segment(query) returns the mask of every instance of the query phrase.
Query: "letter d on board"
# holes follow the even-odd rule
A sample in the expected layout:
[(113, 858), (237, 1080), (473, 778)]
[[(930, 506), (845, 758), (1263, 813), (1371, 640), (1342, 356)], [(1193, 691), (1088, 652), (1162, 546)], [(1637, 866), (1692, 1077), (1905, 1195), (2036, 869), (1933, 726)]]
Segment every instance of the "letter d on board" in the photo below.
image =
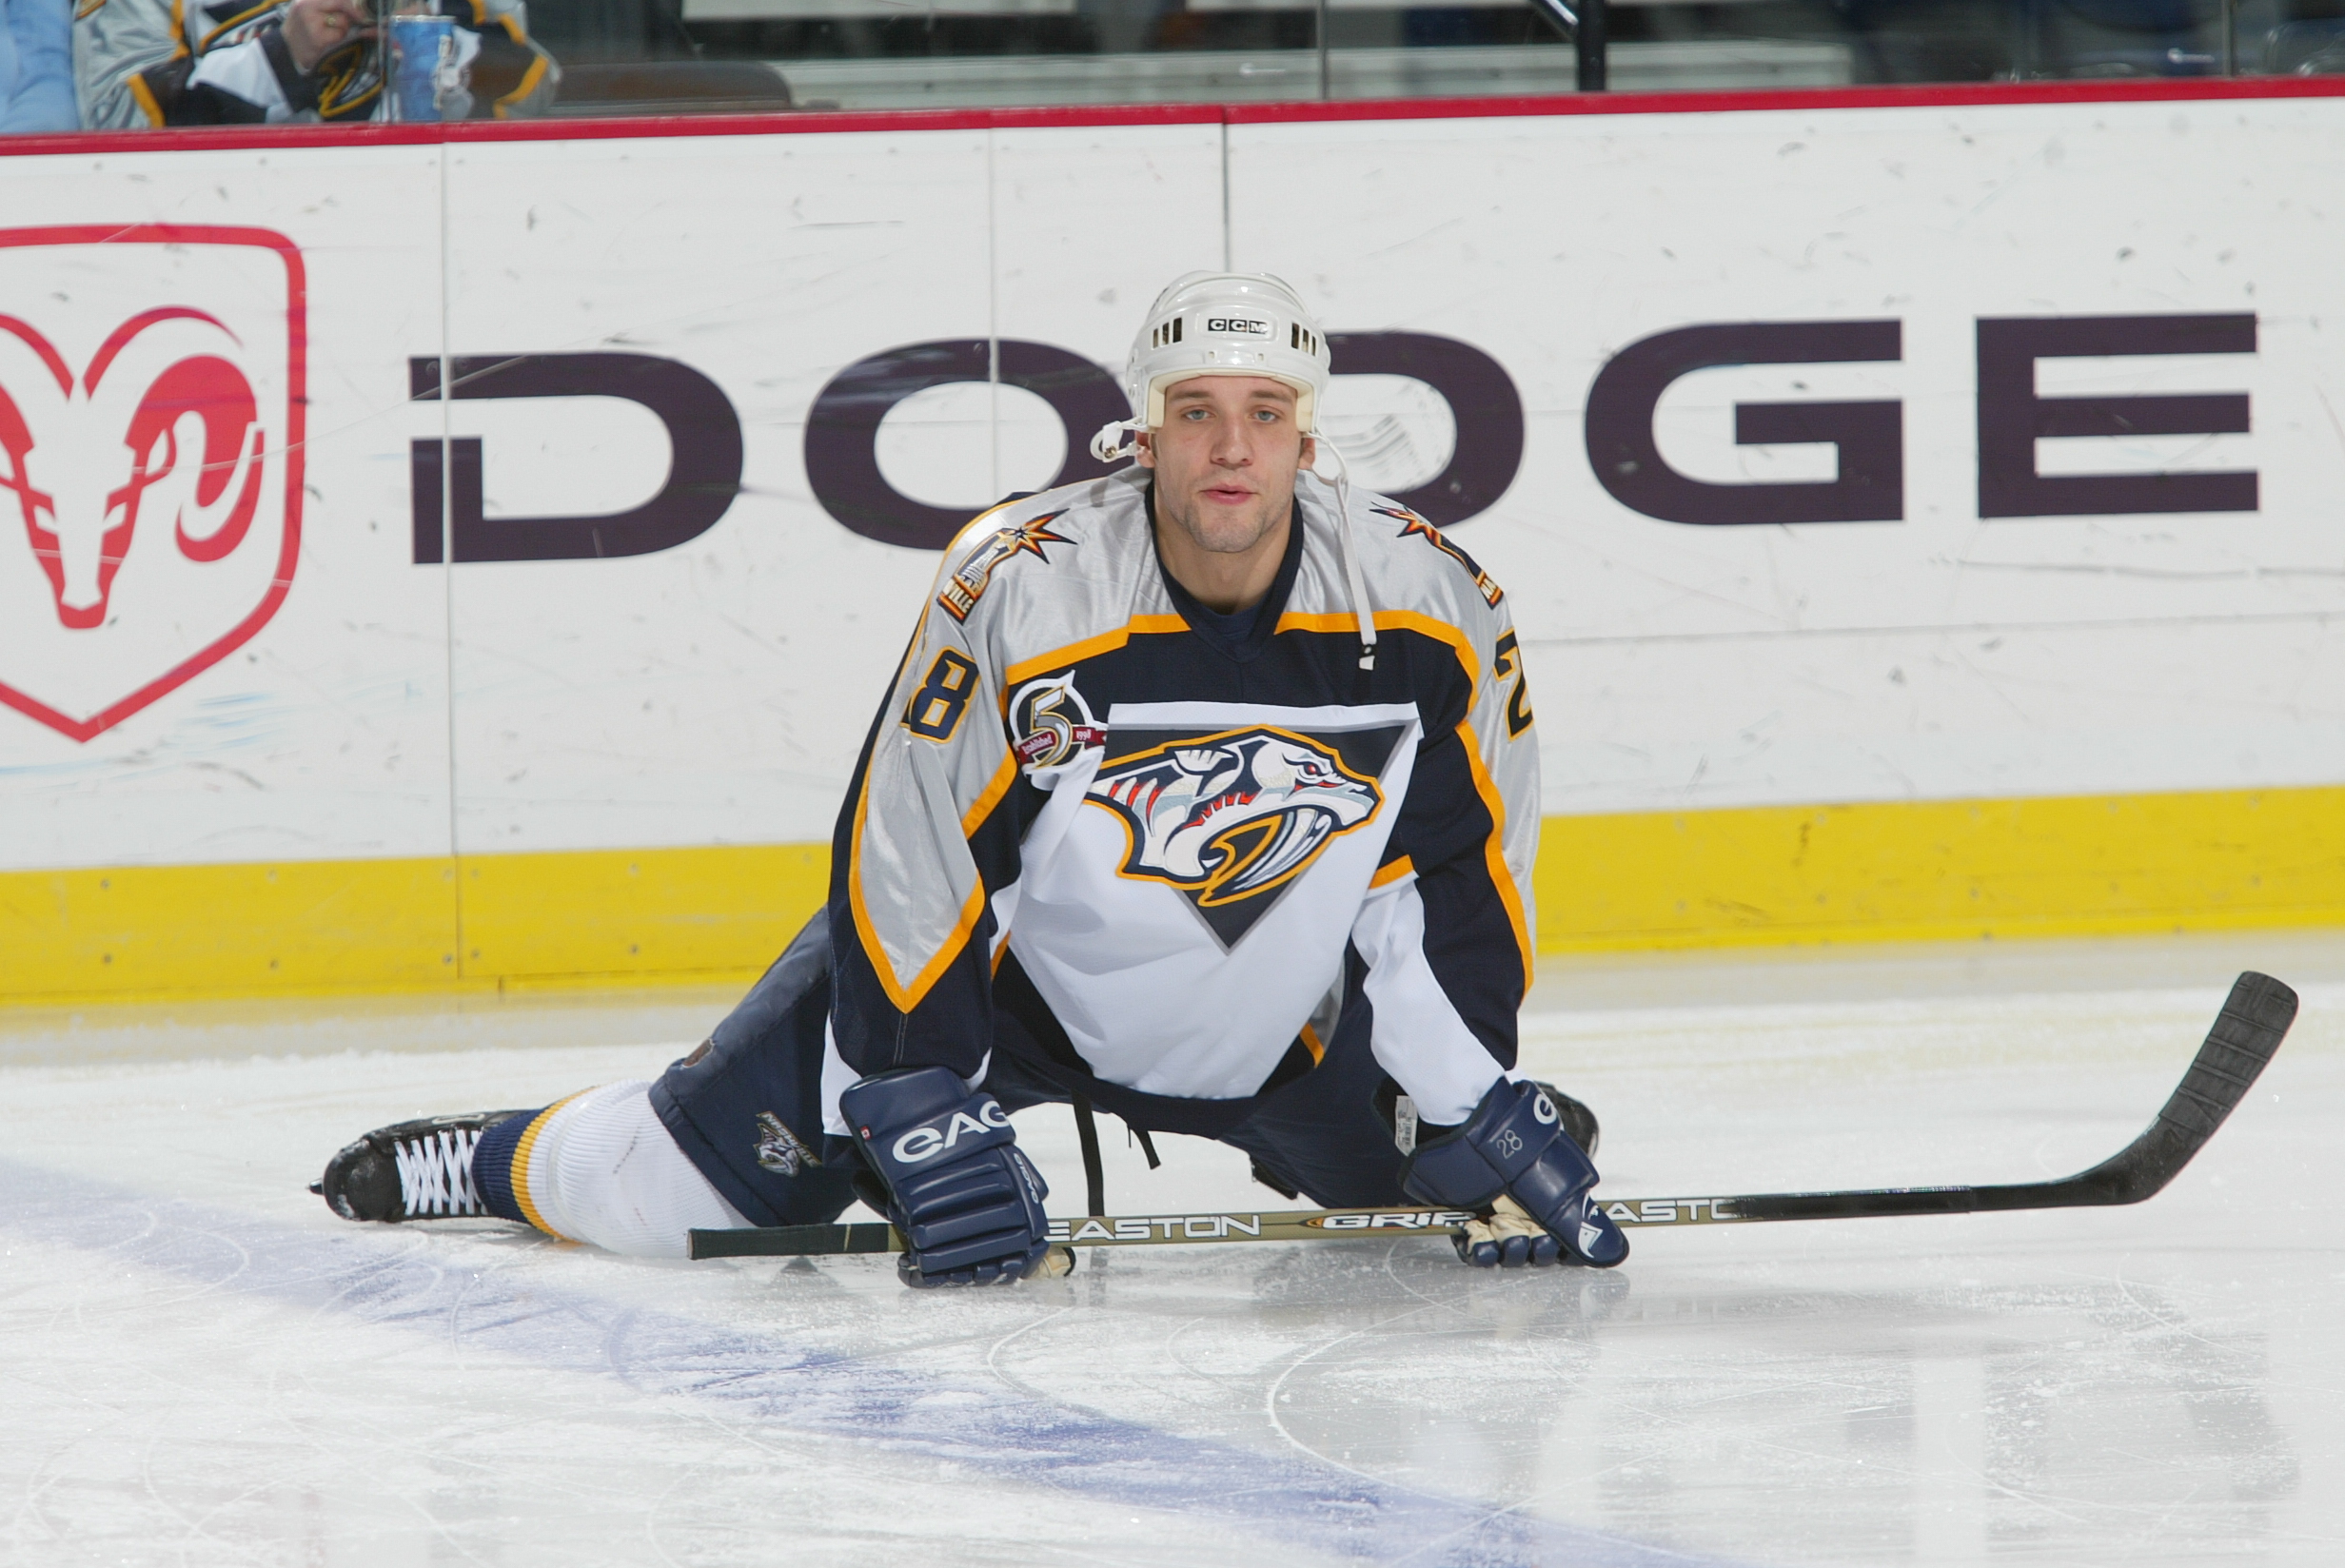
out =
[[(624, 512), (581, 516), (485, 517), (483, 487), (483, 445), (480, 438), (455, 438), (446, 442), (446, 471), (443, 473), (443, 441), (417, 440), (411, 446), (414, 563), (439, 564), (450, 543), (455, 563), (596, 559), (642, 555), (673, 548), (703, 534), (727, 513), (740, 488), (745, 451), (738, 414), (721, 389), (701, 372), (674, 360), (627, 352), (461, 356), (450, 360), (448, 396), (457, 401), (592, 397), (617, 398), (647, 407), (667, 428), (671, 452), (670, 471), (658, 494)], [(420, 356), (409, 361), (411, 399), (428, 401), (442, 398), (440, 360)]]

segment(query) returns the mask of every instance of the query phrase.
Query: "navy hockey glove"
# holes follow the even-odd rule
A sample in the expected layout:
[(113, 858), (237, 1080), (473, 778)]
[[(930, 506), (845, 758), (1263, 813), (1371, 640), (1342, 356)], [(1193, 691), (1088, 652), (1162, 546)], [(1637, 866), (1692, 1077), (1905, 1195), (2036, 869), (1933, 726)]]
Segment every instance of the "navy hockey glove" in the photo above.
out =
[(1471, 1238), (1462, 1229), (1455, 1238), (1461, 1259), (1476, 1266), (1544, 1264), (1568, 1252), (1575, 1261), (1598, 1267), (1615, 1266), (1628, 1256), (1628, 1241), (1588, 1195), (1599, 1178), (1591, 1163), (1561, 1127), (1557, 1108), (1537, 1085), (1500, 1080), (1488, 1090), (1467, 1122), (1451, 1133), (1419, 1145), (1402, 1166), (1403, 1188), (1418, 1201), (1462, 1209), (1489, 1209), (1507, 1197), (1545, 1232), (1529, 1235), (1525, 1226), (1477, 1226), (1484, 1234)]
[(864, 1158), (884, 1186), (888, 1218), (909, 1244), (898, 1264), (899, 1278), (914, 1287), (1013, 1283), (1035, 1273), (1047, 1260), (1046, 1184), (1016, 1145), (1009, 1118), (992, 1094), (972, 1091), (947, 1068), (924, 1068), (866, 1077), (843, 1091), (838, 1102)]

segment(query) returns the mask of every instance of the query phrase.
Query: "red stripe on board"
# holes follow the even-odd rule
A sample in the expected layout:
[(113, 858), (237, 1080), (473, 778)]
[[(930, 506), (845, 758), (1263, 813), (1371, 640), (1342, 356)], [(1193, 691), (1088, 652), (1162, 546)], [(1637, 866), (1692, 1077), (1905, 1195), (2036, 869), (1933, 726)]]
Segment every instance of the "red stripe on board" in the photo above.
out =
[(1223, 118), (1232, 125), (1312, 122), (1727, 112), (2052, 104), (2345, 97), (2345, 77), (2228, 78), (2177, 79), (2143, 82), (2045, 82), (1862, 87), (1711, 92), (1607, 93), (1461, 99), (1324, 102), (1227, 106)]
[(2345, 96), (2345, 78), (2175, 79), (2146, 82), (2048, 82), (1863, 87), (1727, 92), (1670, 92), (1229, 105), (1184, 105), (690, 115), (463, 123), (450, 126), (384, 125), (189, 127), (0, 138), (0, 157), (110, 154), (129, 152), (798, 134), (1223, 124), (1228, 125), (1817, 110), (2008, 105), (2303, 99)]

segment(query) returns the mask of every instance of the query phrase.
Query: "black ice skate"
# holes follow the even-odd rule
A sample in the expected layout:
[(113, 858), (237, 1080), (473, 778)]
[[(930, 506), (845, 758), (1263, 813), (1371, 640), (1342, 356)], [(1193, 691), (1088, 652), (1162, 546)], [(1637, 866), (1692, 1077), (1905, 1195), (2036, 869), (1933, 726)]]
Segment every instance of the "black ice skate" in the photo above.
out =
[(328, 1162), (322, 1179), (309, 1189), (323, 1196), (336, 1214), (352, 1221), (392, 1223), (439, 1218), (487, 1217), (490, 1213), (478, 1193), (471, 1172), (472, 1157), (482, 1132), (526, 1110), (501, 1110), (413, 1120), (378, 1129), (345, 1147)]

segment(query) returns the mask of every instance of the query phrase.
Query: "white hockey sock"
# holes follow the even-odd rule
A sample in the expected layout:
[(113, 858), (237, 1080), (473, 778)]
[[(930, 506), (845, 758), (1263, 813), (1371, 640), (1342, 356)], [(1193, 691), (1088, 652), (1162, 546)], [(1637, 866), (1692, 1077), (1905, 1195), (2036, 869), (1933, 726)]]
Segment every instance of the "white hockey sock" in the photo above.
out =
[(559, 1234), (630, 1256), (683, 1258), (687, 1253), (689, 1229), (739, 1227), (749, 1225), (713, 1187), (679, 1147), (648, 1102), (648, 1082), (638, 1080), (610, 1084), (571, 1097), (548, 1112), (524, 1149), (526, 1192), (544, 1226)]

